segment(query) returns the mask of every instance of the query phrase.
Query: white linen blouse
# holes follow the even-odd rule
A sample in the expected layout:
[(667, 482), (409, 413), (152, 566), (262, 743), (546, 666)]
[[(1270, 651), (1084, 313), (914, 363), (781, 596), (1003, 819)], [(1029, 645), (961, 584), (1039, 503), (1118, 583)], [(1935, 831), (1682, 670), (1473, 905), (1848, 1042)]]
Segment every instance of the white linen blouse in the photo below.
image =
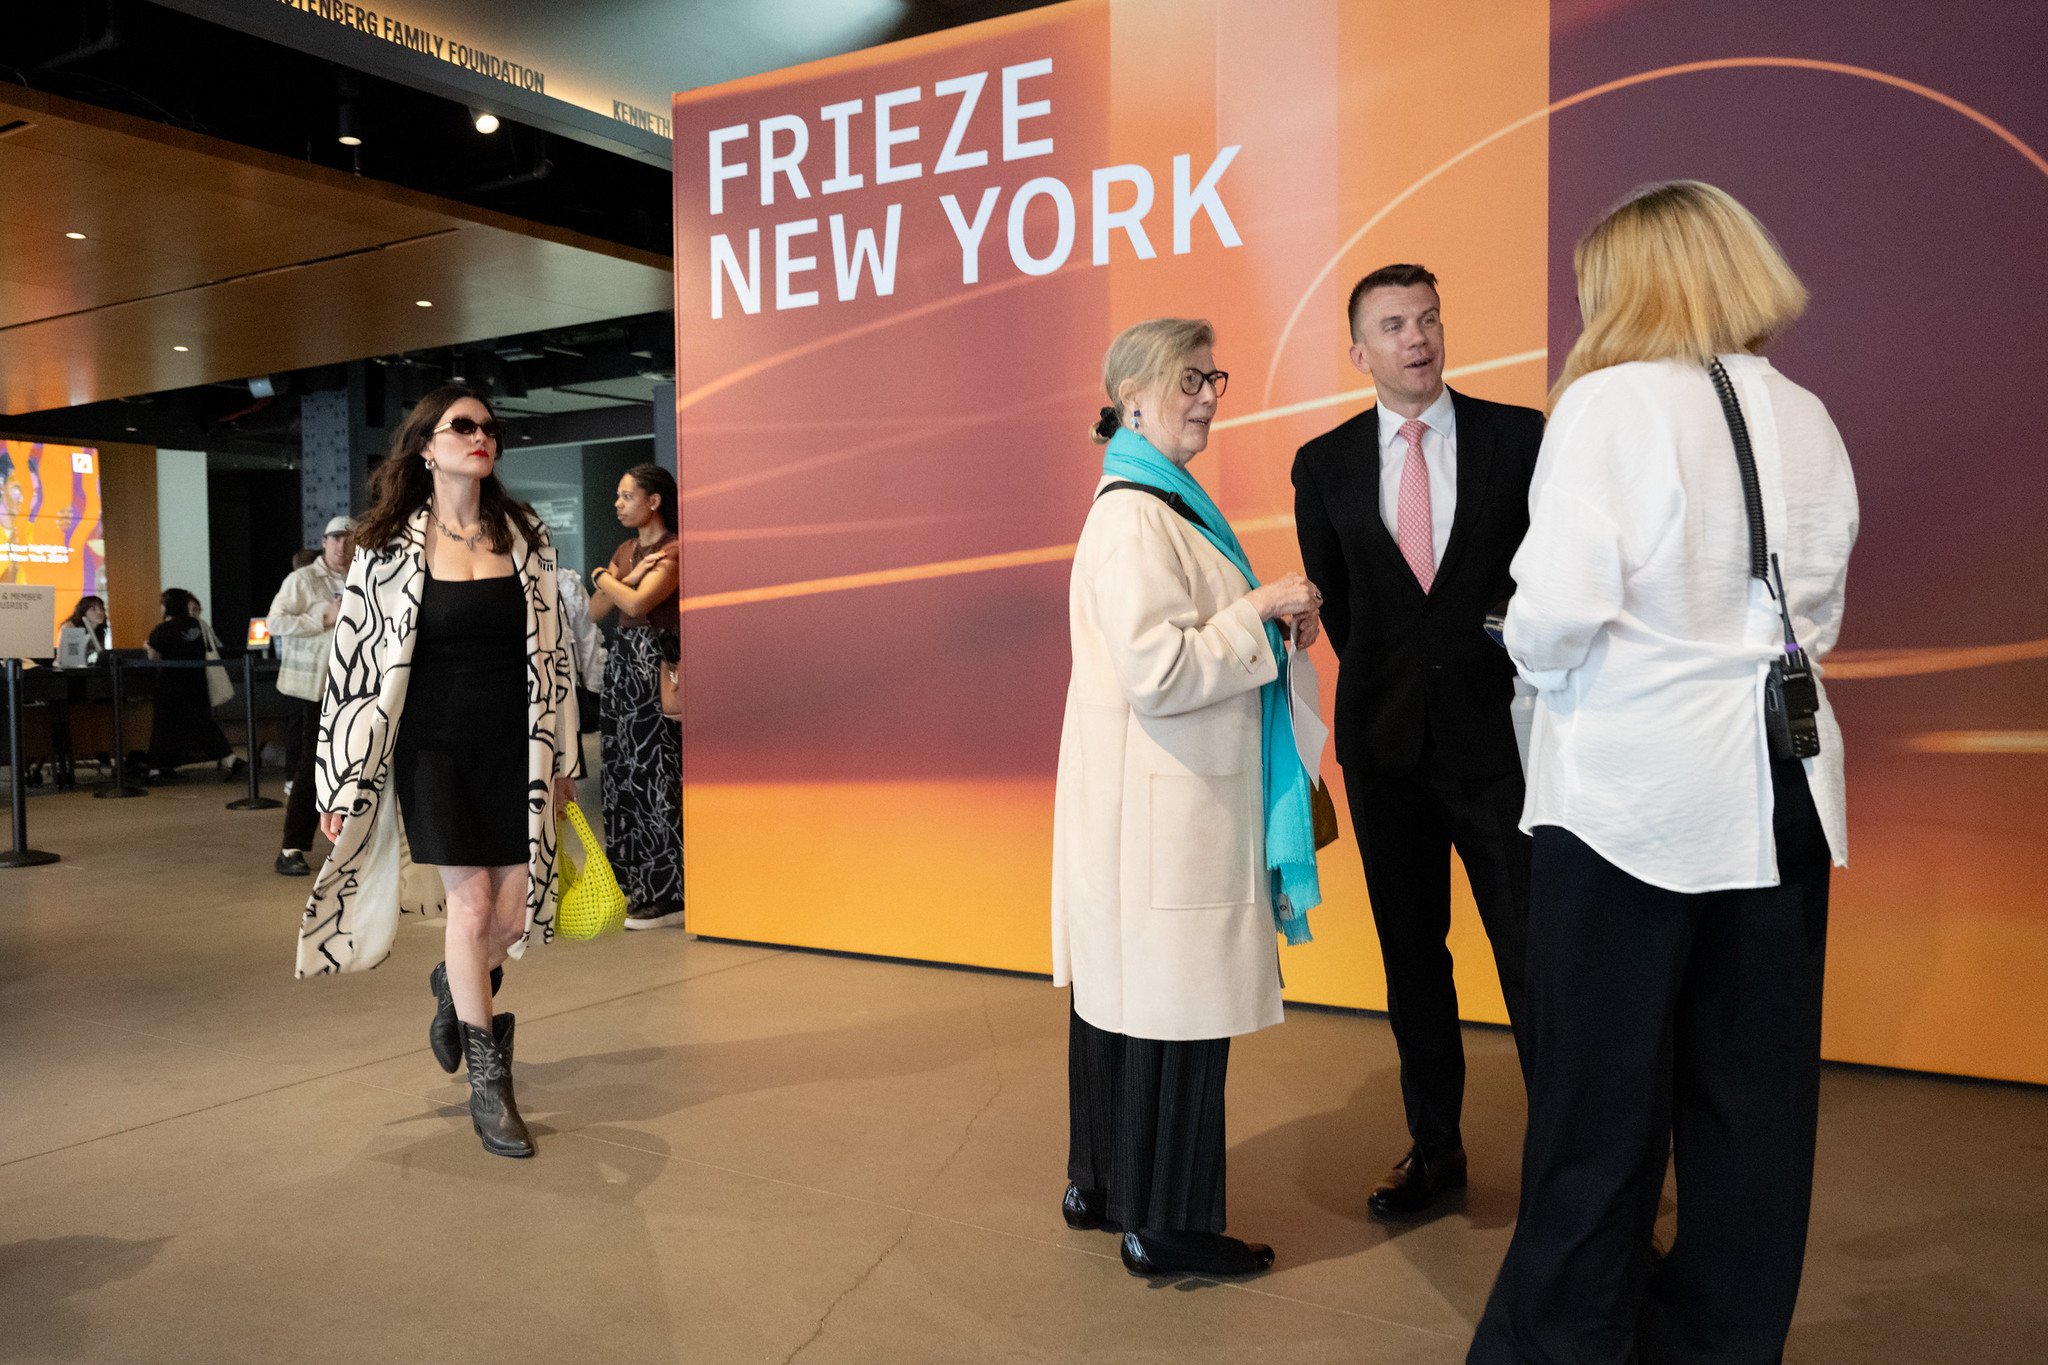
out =
[[(1773, 791), (1761, 704), (1766, 671), (1784, 646), (1777, 604), (1761, 581), (1748, 576), (1748, 525), (1732, 441), (1707, 371), (1687, 361), (1626, 363), (1586, 375), (1563, 394), (1548, 426), (1530, 490), (1530, 529), (1510, 568), (1516, 585), (1504, 638), (1521, 676), (1538, 690), (1521, 828), (1567, 828), (1617, 867), (1644, 882), (1683, 893), (1778, 884), (1772, 831)], [(1797, 637), (1817, 666), (1836, 642), (1859, 507), (1846, 450), (1823, 404), (1756, 355), (1722, 355), (1743, 410), (1759, 475), (1769, 548), (1778, 555)], [(1818, 720), (1822, 752), (1803, 763), (1834, 862), (1845, 865), (1847, 852), (1842, 739), (1823, 686)]]

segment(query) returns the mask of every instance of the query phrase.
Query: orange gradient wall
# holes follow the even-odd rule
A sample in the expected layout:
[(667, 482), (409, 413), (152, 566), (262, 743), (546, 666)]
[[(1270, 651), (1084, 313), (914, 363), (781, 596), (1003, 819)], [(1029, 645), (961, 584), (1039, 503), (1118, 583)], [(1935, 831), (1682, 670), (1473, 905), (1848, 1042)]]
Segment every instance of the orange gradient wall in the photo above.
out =
[[(1203, 315), (1216, 324), (1218, 364), (1234, 376), (1208, 450), (1192, 467), (1231, 518), (1263, 576), (1298, 568), (1288, 472), (1295, 448), (1373, 401), (1345, 354), (1344, 298), (1359, 275), (1388, 261), (1421, 260), (1441, 277), (1451, 385), (1479, 397), (1538, 406), (1574, 329), (1569, 244), (1607, 201), (1639, 180), (1693, 173), (1729, 184), (1787, 236), (1773, 161), (1816, 137), (1811, 105), (1697, 84), (1685, 64), (1728, 48), (1669, 0), (1404, 5), (1385, 0), (1079, 0), (675, 98), (678, 420), (684, 579), (684, 820), (693, 928), (708, 935), (1033, 971), (1047, 971), (1052, 782), (1068, 663), (1066, 595), (1071, 553), (1100, 465), (1085, 432), (1099, 404), (1102, 351), (1120, 328), (1151, 315)], [(1949, 857), (1939, 823), (1913, 818), (1899, 739), (1854, 730), (1882, 645), (1927, 641), (1886, 635), (1889, 604), (1855, 589), (1836, 698), (1850, 732), (1854, 867), (1837, 882), (1826, 1050), (1845, 1059), (2048, 1082), (2048, 1041), (2013, 1025), (2048, 952), (2039, 807)], [(1385, 983), (1349, 828), (1321, 858), (1326, 902), (1311, 918), (1315, 943), (1282, 951), (1290, 1000), (1383, 1009)], [(1859, 584), (1892, 548), (1877, 441), (1836, 398), (1850, 378), (1781, 361), (1831, 403), (1848, 434), (1866, 501)], [(1504, 1019), (1486, 943), (1460, 877), (1451, 939), (1466, 1018)], [(1826, 357), (1868, 355), (1857, 272), (1880, 260), (1872, 247), (1815, 297), (1835, 328)], [(1996, 806), (2001, 776), (1978, 767), (1969, 808)], [(1849, 192), (1815, 169), (1799, 186), (1818, 205)], [(1149, 182), (1143, 253), (1123, 222)], [(1825, 222), (1787, 241), (1802, 271)], [(1901, 228), (1897, 214), (1858, 215), (1877, 234)], [(1319, 646), (1327, 716), (1337, 668)], [(958, 237), (981, 222), (972, 270)], [(1890, 367), (1868, 367), (1867, 382), (1898, 387)], [(1646, 118), (1638, 88), (1670, 101)]]
[[(684, 814), (694, 928), (716, 935), (1038, 971), (1049, 969), (1047, 916), (1052, 778), (1068, 659), (1064, 603), (1070, 551), (1099, 471), (1099, 450), (1087, 441), (1107, 341), (1128, 322), (1165, 313), (1210, 317), (1234, 383), (1210, 449), (1197, 466), (1267, 575), (1298, 567), (1287, 472), (1295, 446), (1371, 401), (1345, 358), (1344, 299), (1357, 274), (1387, 260), (1424, 258), (1444, 277), (1453, 383), (1488, 398), (1540, 402), (1544, 357), (1545, 137), (1537, 123), (1447, 167), (1445, 163), (1546, 99), (1548, 27), (1543, 6), (1222, 3), (1143, 2), (1071, 4), (677, 98), (678, 368), (688, 704)], [(1353, 843), (1328, 851), (1315, 942), (1283, 959), (1292, 998), (1381, 1008), (1385, 991)], [(1074, 199), (1072, 256), (1042, 276), (1020, 271), (1006, 240), (1012, 199), (1038, 177), (1057, 178)], [(884, 227), (891, 204), (901, 213), (893, 294), (840, 300), (831, 232)], [(1119, 228), (1094, 265), (1094, 171), (1142, 167), (1153, 186), (1146, 260)], [(806, 117), (805, 199), (779, 174), (768, 205), (759, 182), (762, 120)], [(1469, 1013), (1503, 1018), (1476, 917), (1461, 903), (1456, 944)], [(920, 129), (890, 160), (922, 163), (921, 177), (875, 184), (874, 101), (913, 86), (923, 99), (891, 108), (891, 126)], [(1175, 159), (1185, 157), (1188, 199), (1225, 148), (1236, 148), (1214, 185), (1236, 246), (1212, 213), (1193, 212), (1184, 253), (1174, 253)], [(1002, 71), (1051, 58), (1051, 74), (1021, 77), (1014, 102), (1051, 108), (1016, 125), (1017, 142), (1051, 138), (1050, 154), (1003, 161)], [(820, 263), (791, 277), (788, 293), (820, 292), (815, 305), (773, 307), (776, 226), (812, 221), (787, 254)], [(988, 72), (956, 152), (988, 164), (936, 174), (961, 103), (936, 84)], [(968, 223), (990, 187), (998, 190), (971, 285), (941, 197), (951, 195)], [(1027, 256), (1049, 257), (1060, 235), (1055, 197), (1037, 194), (1021, 219)], [(748, 315), (712, 242), (722, 234), (742, 267), (759, 240), (761, 311)], [(867, 184), (832, 194), (836, 128), (817, 111), (852, 99), (850, 170)], [(746, 125), (718, 154), (749, 173), (720, 181), (721, 213), (711, 214), (711, 132)], [(1112, 178), (1109, 209), (1129, 208), (1140, 193), (1132, 177)], [(769, 150), (788, 155), (799, 135), (779, 124)], [(1403, 34), (1398, 63), (1381, 50), (1394, 28)], [(1448, 114), (1436, 91), (1461, 91)]]

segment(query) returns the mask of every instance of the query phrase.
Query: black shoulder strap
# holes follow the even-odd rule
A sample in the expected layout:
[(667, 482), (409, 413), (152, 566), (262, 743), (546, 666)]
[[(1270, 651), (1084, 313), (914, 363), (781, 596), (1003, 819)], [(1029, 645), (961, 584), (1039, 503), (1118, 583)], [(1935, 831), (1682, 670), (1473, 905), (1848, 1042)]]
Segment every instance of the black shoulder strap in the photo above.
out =
[(1188, 503), (1178, 494), (1152, 486), (1132, 481), (1115, 481), (1098, 490), (1097, 497), (1112, 491), (1127, 490), (1141, 491), (1158, 498), (1189, 522), (1199, 528), (1202, 524), (1200, 518)]
[(1708, 371), (1729, 428), (1738, 464), (1749, 528), (1750, 576), (1761, 579), (1778, 604), (1787, 648), (1796, 649), (1798, 645), (1775, 554), (1769, 553), (1759, 479), (1747, 428), (1732, 382), (1717, 356), (1709, 362)]
[(1729, 428), (1738, 465), (1749, 528), (1750, 576), (1769, 581), (1769, 561), (1766, 530), (1758, 475), (1746, 423), (1729, 376), (1717, 356), (1709, 362), (1708, 371)]

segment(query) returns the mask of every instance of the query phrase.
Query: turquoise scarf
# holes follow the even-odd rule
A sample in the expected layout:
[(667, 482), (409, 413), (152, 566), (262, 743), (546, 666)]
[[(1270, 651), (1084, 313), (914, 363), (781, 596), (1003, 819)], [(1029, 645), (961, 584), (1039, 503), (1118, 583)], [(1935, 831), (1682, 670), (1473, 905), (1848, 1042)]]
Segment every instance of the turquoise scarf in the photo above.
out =
[[(1279, 624), (1265, 622), (1266, 636), (1279, 666), (1277, 678), (1261, 687), (1262, 725), (1261, 759), (1264, 803), (1266, 860), (1271, 876), (1273, 910), (1276, 926), (1290, 945), (1310, 942), (1306, 913), (1321, 902), (1310, 800), (1310, 779), (1301, 762), (1292, 729), (1286, 646)], [(1178, 494), (1199, 518), (1198, 528), (1207, 540), (1237, 568), (1254, 589), (1259, 585), (1244, 550), (1222, 513), (1199, 483), (1134, 431), (1121, 427), (1107, 444), (1103, 474)]]

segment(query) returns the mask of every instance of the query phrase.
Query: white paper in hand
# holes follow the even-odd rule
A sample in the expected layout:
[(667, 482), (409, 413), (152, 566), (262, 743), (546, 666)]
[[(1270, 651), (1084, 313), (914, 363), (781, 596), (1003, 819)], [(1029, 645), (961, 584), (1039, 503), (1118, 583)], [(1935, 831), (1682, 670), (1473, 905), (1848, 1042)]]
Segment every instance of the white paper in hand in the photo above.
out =
[(1291, 717), (1295, 740), (1304, 768), (1312, 781), (1319, 777), (1322, 755), (1330, 732), (1319, 716), (1319, 678), (1307, 652), (1294, 647), (1290, 639), (1289, 648), (1289, 676)]

